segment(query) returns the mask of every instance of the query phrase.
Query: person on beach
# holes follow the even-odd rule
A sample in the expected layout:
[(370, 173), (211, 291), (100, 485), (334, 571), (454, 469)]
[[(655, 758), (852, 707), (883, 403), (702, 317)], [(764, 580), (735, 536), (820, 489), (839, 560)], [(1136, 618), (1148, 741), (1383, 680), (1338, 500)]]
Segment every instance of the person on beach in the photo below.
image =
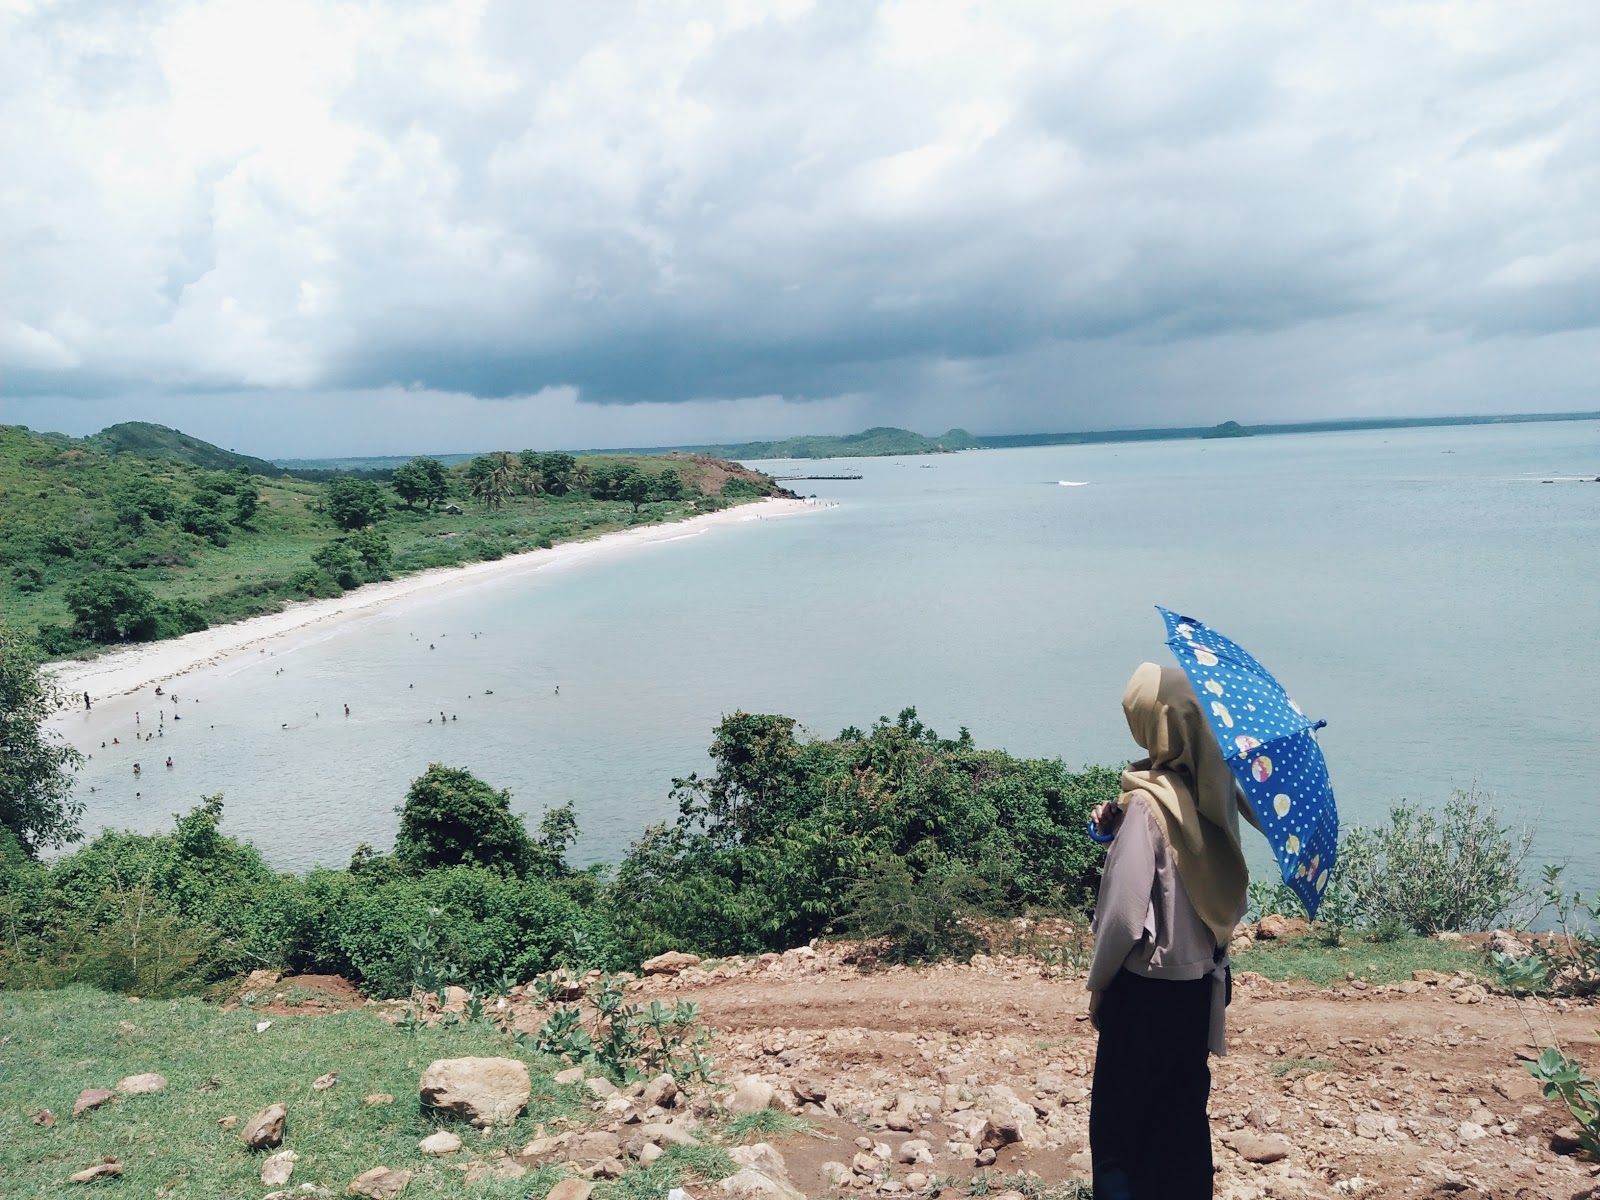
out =
[(1239, 816), (1254, 821), (1225, 762), (1192, 686), (1181, 670), (1144, 663), (1135, 671), (1122, 700), (1132, 737), (1149, 754), (1123, 772), (1121, 797), (1096, 808), (1093, 819), (1102, 834), (1115, 833), (1104, 866), (1093, 924), (1096, 945), (1088, 979), (1091, 1021), (1099, 1032), (1090, 1117), (1093, 1184), (1096, 1200), (1197, 1200), (1213, 1196), (1213, 1168), (1207, 1107), (1210, 1085), (1209, 1054), (1225, 1054), (1225, 1012), (1231, 981), (1226, 949), (1245, 907), (1248, 875), (1239, 839)]
[(87, 691), (83, 694), (83, 698), (86, 711), (92, 710), (92, 704), (90, 695)]

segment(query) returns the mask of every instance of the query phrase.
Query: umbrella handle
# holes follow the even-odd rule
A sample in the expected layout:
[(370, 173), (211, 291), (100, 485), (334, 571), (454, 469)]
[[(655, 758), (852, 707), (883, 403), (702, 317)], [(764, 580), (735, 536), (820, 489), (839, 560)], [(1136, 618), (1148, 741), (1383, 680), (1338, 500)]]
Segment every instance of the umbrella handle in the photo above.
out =
[(1095, 821), (1091, 817), (1088, 822), (1088, 833), (1091, 839), (1097, 843), (1104, 845), (1112, 842), (1115, 836), (1114, 832), (1109, 834), (1103, 834), (1099, 832)]

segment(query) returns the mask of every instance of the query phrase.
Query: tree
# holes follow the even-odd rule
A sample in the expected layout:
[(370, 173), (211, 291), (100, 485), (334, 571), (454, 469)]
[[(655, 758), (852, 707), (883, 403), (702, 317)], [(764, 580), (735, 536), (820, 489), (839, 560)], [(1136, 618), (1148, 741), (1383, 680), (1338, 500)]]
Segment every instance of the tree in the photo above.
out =
[(418, 871), (461, 865), (504, 867), (520, 875), (537, 856), (522, 819), (511, 811), (509, 790), (496, 790), (467, 771), (434, 763), (412, 783), (404, 804), (398, 808), (401, 819), (394, 852), (396, 859), (409, 870)]
[(504, 451), (475, 458), (468, 466), (467, 475), (471, 494), (484, 504), (485, 509), (499, 509), (518, 487), (521, 470), (520, 459)]
[(330, 480), (327, 486), (326, 500), (328, 512), (340, 529), (355, 530), (366, 528), (381, 519), (388, 509), (381, 486), (373, 481), (341, 476)]
[(430, 510), (447, 495), (447, 475), (444, 466), (435, 459), (426, 456), (414, 458), (394, 470), (391, 480), (391, 487), (410, 509), (420, 502)]
[(344, 541), (335, 540), (324, 544), (313, 553), (312, 561), (320, 570), (339, 584), (341, 588), (353, 588), (361, 585), (360, 562), (356, 553)]
[(242, 480), (236, 489), (235, 496), (236, 511), (233, 520), (234, 525), (246, 528), (258, 513), (260, 500), (259, 493), (253, 483), (247, 478)]
[(613, 485), (617, 497), (632, 504), (633, 512), (638, 513), (644, 504), (654, 499), (654, 480), (630, 464), (616, 478)]
[(589, 487), (592, 482), (592, 472), (590, 466), (578, 459), (574, 465), (567, 473), (567, 482), (569, 487), (573, 489), (580, 489)]
[(578, 462), (573, 455), (562, 452), (546, 452), (538, 456), (538, 468), (545, 484), (546, 491), (553, 495), (564, 495), (573, 487), (578, 486), (573, 477)]
[(181, 514), (181, 524), (185, 531), (204, 538), (219, 546), (227, 546), (229, 521), (220, 508), (222, 496), (214, 491), (196, 492), (193, 502), (184, 507)]
[(347, 539), (347, 545), (360, 558), (367, 578), (374, 581), (386, 578), (393, 559), (392, 546), (388, 538), (377, 529), (365, 529)]
[(45, 722), (59, 704), (53, 685), (42, 672), (35, 652), (18, 633), (0, 621), (0, 828), (10, 833), (29, 857), (36, 857), (40, 849), (64, 845), (81, 837), (82, 804), (71, 800), (72, 778), (82, 758), (78, 751), (45, 731)]
[(77, 629), (84, 637), (103, 642), (148, 640), (155, 635), (158, 607), (154, 594), (121, 571), (99, 571), (81, 578), (66, 590), (64, 598), (75, 619)]
[(685, 489), (680, 477), (675, 468), (667, 467), (657, 477), (654, 490), (656, 499), (667, 501), (674, 501), (683, 499)]

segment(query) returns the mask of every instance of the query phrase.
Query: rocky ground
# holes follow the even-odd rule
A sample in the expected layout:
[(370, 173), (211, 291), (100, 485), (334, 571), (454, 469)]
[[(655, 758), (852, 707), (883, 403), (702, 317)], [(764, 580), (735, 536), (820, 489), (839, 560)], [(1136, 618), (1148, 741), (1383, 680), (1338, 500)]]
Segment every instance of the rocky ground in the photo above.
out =
[[(771, 1103), (812, 1118), (822, 1135), (779, 1140), (793, 1183), (809, 1195), (826, 1195), (838, 1185), (865, 1193), (944, 1187), (968, 1191), (975, 1174), (1035, 1173), (1044, 1186), (1087, 1176), (1088, 1089), (1095, 1045), (1081, 979), (1034, 960), (978, 957), (972, 964), (862, 972), (826, 947), (650, 974), (635, 985), (642, 999), (693, 1000), (714, 1030), (721, 1076), (758, 1101), (770, 1084)], [(1230, 1011), (1230, 1055), (1213, 1061), (1212, 1111), (1218, 1195), (1233, 1200), (1299, 1197), (1483, 1197), (1549, 1200), (1600, 1196), (1595, 1166), (1572, 1154), (1565, 1111), (1543, 1098), (1518, 1059), (1533, 1048), (1527, 1023), (1514, 1003), (1463, 976), (1418, 971), (1419, 979), (1375, 987), (1357, 979), (1334, 991), (1239, 974)], [(1568, 1052), (1591, 1064), (1600, 1059), (1594, 1007), (1569, 1005), (1547, 1014)], [(1540, 1046), (1550, 1039), (1536, 1012)]]

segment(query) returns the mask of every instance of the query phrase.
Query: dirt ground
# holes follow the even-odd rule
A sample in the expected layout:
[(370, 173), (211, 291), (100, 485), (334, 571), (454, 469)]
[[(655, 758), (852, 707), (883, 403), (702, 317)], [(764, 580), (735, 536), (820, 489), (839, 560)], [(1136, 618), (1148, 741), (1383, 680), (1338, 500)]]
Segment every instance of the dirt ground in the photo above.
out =
[[(1212, 1119), (1218, 1196), (1234, 1200), (1299, 1197), (1482, 1197), (1542, 1200), (1600, 1197), (1592, 1163), (1552, 1150), (1552, 1135), (1572, 1123), (1558, 1103), (1543, 1100), (1518, 1058), (1533, 1049), (1529, 1028), (1514, 1003), (1456, 976), (1331, 991), (1240, 974), (1229, 1013), (1230, 1055), (1213, 1061)], [(637, 985), (641, 999), (693, 1000), (715, 1034), (719, 1072), (728, 1084), (753, 1074), (784, 1086), (797, 1079), (817, 1084), (836, 1116), (811, 1113), (828, 1139), (794, 1135), (779, 1141), (794, 1183), (811, 1196), (831, 1194), (820, 1169), (825, 1161), (850, 1163), (858, 1137), (894, 1149), (911, 1137), (928, 1141), (935, 1161), (895, 1167), (897, 1180), (914, 1171), (961, 1190), (976, 1172), (958, 1127), (965, 1110), (993, 1106), (995, 1084), (1009, 1089), (1038, 1120), (1022, 1141), (999, 1150), (992, 1173), (1035, 1172), (1045, 1184), (1087, 1176), (1088, 1085), (1096, 1046), (1081, 980), (1032, 959), (976, 959), (973, 964), (861, 972), (824, 947), (646, 978)], [(1592, 1005), (1549, 1013), (1567, 1051), (1590, 1064), (1600, 1059), (1600, 1016)], [(1542, 1017), (1533, 1012), (1541, 1047), (1549, 1041)]]

